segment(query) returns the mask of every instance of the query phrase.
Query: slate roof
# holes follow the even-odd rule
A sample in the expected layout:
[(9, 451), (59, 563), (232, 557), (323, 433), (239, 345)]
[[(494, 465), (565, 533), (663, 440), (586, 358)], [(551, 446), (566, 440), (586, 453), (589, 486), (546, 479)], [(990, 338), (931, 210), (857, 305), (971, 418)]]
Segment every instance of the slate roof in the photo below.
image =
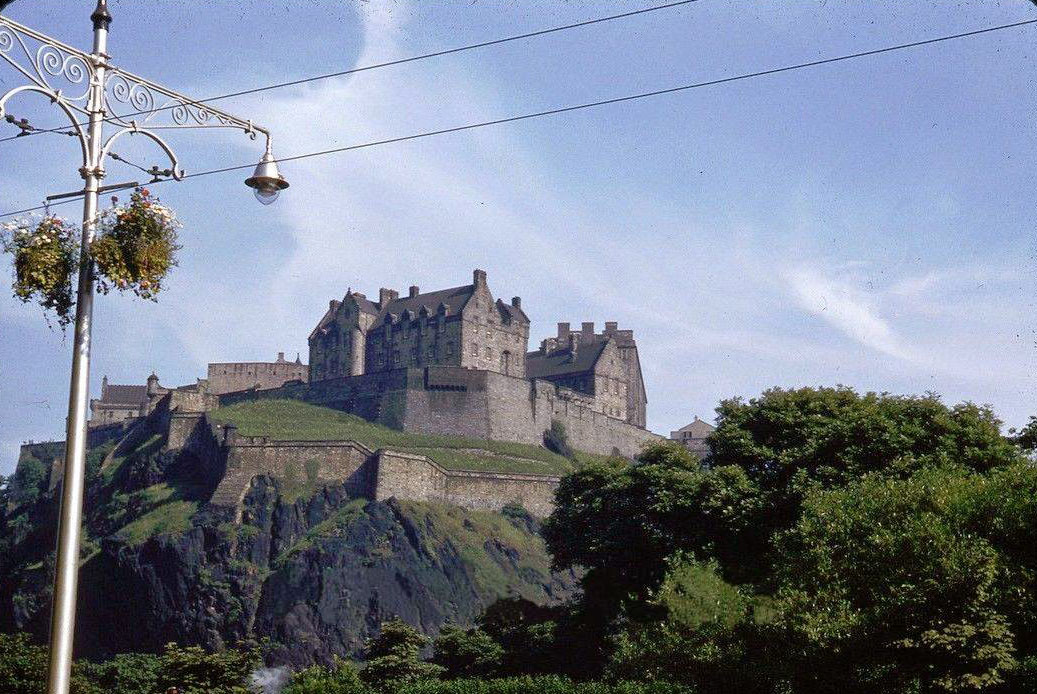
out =
[(498, 298), (496, 304), (499, 312), (501, 313), (502, 319), (523, 321), (527, 323), (530, 322), (528, 317), (520, 307), (516, 307)]
[(607, 341), (599, 341), (578, 347), (575, 360), (571, 356), (571, 352), (568, 346), (544, 354), (540, 351), (530, 352), (526, 354), (526, 377), (531, 379), (536, 378), (548, 378), (591, 371), (607, 345)]
[(471, 297), (475, 289), (473, 284), (458, 287), (440, 290), (417, 295), (413, 297), (407, 296), (402, 296), (388, 303), (379, 314), (382, 318), (388, 313), (399, 315), (409, 309), (416, 317), (422, 306), (426, 306), (432, 314), (436, 313), (438, 307), (442, 302), (449, 306), (450, 315), (458, 314)]
[(106, 404), (114, 404), (139, 405), (148, 400), (146, 385), (108, 385), (106, 389), (102, 402)]
[(696, 417), (693, 422), (678, 430), (677, 433), (687, 432), (692, 433), (695, 438), (704, 438), (714, 431), (715, 427), (704, 421)]

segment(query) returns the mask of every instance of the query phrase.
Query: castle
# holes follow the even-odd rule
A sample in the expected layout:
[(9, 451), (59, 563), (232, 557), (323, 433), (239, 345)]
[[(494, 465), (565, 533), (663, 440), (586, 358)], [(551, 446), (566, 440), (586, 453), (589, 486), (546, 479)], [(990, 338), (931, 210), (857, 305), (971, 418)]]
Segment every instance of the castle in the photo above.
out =
[(206, 378), (179, 388), (163, 388), (153, 373), (144, 388), (145, 404), (138, 402), (141, 393), (103, 382), (102, 398), (93, 405), (99, 438), (107, 428), (127, 432), (133, 412), (147, 415), (148, 426), (165, 437), (167, 449), (192, 454), (218, 483), (211, 503), (218, 506), (236, 507), (257, 475), (290, 481), (304, 468), (314, 481), (347, 483), (355, 492), (372, 498), (440, 499), (467, 506), (499, 509), (509, 503), (520, 503), (539, 515), (550, 512), (559, 477), (448, 469), (427, 456), (388, 450), (370, 450), (357, 441), (279, 441), (239, 435), (233, 426), (216, 426), (205, 414), (215, 408), (263, 398), (300, 400), (348, 412), (395, 429), (419, 433), (543, 445), (545, 433), (557, 422), (565, 426), (570, 447), (588, 453), (634, 457), (646, 442), (662, 439), (645, 428), (647, 398), (634, 334), (609, 321), (599, 334), (588, 321), (577, 331), (560, 322), (555, 336), (542, 340), (537, 349), (529, 351), (530, 321), (518, 296), (506, 302), (491, 295), (485, 271), (476, 269), (471, 284), (423, 293), (413, 285), (405, 296), (383, 287), (376, 301), (349, 289), (341, 300), (333, 300), (308, 337), (309, 365), (286, 361), (282, 352), (275, 362), (209, 364)]

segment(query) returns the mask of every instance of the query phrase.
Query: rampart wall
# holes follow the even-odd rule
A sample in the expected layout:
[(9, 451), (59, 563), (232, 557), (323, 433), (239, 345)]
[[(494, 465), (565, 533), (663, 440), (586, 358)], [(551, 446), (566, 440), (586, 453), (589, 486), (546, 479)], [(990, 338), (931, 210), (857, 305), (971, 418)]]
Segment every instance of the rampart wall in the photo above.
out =
[(474, 438), (519, 442), (540, 445), (553, 420), (560, 420), (567, 428), (570, 444), (577, 450), (607, 455), (617, 451), (623, 456), (635, 457), (645, 442), (663, 438), (642, 428), (593, 410), (586, 395), (542, 380), (529, 380), (484, 370), (440, 366), (417, 369), (402, 369), (320, 381), (309, 384), (292, 384), (276, 389), (220, 395), (221, 405), (260, 398), (292, 398), (346, 411), (392, 428), (423, 433), (456, 435)]

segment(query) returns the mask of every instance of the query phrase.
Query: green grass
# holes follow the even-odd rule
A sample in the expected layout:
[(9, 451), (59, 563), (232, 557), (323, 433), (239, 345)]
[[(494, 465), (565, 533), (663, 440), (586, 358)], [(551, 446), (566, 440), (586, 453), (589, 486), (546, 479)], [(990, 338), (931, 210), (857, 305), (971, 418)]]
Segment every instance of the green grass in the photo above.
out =
[(514, 577), (501, 570), (501, 562), (511, 563), (511, 559), (491, 555), (486, 548), (498, 544), (517, 551), (515, 562), (517, 571), (543, 575), (551, 560), (541, 538), (518, 527), (500, 513), (490, 511), (465, 509), (447, 503), (398, 500), (402, 513), (424, 529), (425, 551), (431, 556), (436, 556), (438, 548), (447, 545), (462, 556), (477, 585), (488, 594), (506, 595), (515, 591), (530, 599), (538, 599), (532, 585), (514, 581)]
[(605, 457), (578, 453), (575, 462), (539, 446), (518, 443), (472, 439), (456, 436), (424, 434), (399, 431), (369, 422), (354, 415), (293, 400), (257, 400), (235, 404), (209, 412), (210, 419), (221, 424), (234, 423), (238, 428), (238, 433), (245, 436), (263, 436), (275, 440), (355, 440), (373, 449), (384, 448), (426, 455), (448, 469), (562, 475), (572, 472), (577, 466)]
[(370, 502), (364, 499), (356, 499), (349, 502), (329, 518), (314, 526), (300, 539), (277, 556), (273, 563), (277, 567), (283, 565), (285, 561), (295, 554), (309, 548), (316, 541), (322, 538), (338, 536), (343, 528), (350, 524), (354, 520), (363, 515), (365, 506)]
[(192, 516), (197, 512), (199, 505), (197, 501), (176, 500), (162, 504), (121, 528), (116, 534), (130, 545), (138, 545), (153, 537), (161, 534), (178, 535), (190, 529)]

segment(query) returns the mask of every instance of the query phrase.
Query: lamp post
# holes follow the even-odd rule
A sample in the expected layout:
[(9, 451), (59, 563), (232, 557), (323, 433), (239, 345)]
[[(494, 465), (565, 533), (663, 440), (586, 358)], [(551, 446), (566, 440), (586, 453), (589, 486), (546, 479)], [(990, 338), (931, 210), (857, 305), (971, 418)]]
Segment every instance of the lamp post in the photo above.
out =
[[(266, 149), (253, 175), (246, 182), (260, 201), (267, 205), (289, 184), (280, 173), (272, 153), (270, 131), (251, 122), (209, 106), (112, 65), (107, 50), (108, 32), (112, 19), (105, 0), (99, 0), (91, 16), (94, 36), (92, 53), (83, 52), (0, 15), (0, 57), (23, 75), (30, 83), (8, 90), (0, 99), (0, 119), (10, 98), (23, 93), (42, 94), (65, 113), (82, 149), (83, 219), (66, 442), (51, 622), (48, 681), (48, 694), (68, 694), (71, 669), (86, 451), (90, 345), (94, 275), (89, 250), (96, 225), (99, 189), (105, 174), (104, 162), (115, 142), (125, 135), (142, 135), (157, 144), (171, 162), (170, 176), (177, 181), (185, 176), (175, 153), (155, 131), (167, 129), (226, 128), (241, 130), (254, 140), (261, 133), (266, 139)], [(104, 123), (113, 123), (117, 130), (105, 139)]]

